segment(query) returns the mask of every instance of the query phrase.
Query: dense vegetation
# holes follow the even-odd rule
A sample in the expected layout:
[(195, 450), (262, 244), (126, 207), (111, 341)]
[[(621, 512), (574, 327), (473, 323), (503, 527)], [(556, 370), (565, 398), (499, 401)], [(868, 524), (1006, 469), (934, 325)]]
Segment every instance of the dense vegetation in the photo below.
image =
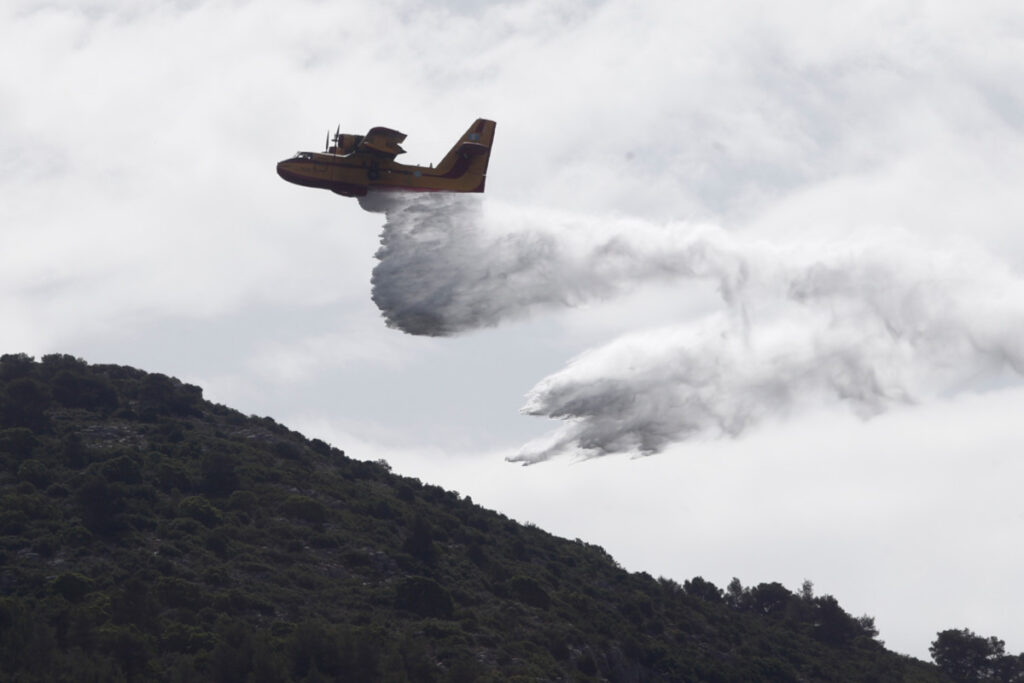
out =
[(775, 582), (744, 588), (737, 579), (724, 590), (698, 577), (683, 584), (624, 571), (598, 546), (558, 538), (480, 507), (457, 493), (391, 473), (386, 463), (356, 461), (320, 440), (309, 440), (266, 418), (253, 418), (204, 400), (200, 389), (162, 375), (111, 365), (90, 366), (70, 356), (0, 356), (0, 680), (35, 681), (368, 681), (583, 680), (642, 681), (949, 680), (934, 666), (884, 650), (870, 617), (853, 618), (830, 596), (814, 596), (809, 582), (796, 594)]
[(1013, 656), (1005, 653), (1005, 642), (994, 636), (986, 638), (973, 633), (970, 629), (948, 629), (938, 633), (930, 648), (930, 653), (941, 670), (958, 682), (973, 683), (988, 681), (1002, 683), (1024, 683), (1024, 653)]

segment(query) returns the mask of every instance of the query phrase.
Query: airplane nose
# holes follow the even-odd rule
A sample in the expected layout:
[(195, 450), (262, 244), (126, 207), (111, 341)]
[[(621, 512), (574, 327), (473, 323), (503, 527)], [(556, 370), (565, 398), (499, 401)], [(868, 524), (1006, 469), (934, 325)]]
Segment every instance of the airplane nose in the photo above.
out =
[(292, 165), (289, 160), (285, 160), (278, 163), (276, 169), (279, 176), (286, 181), (295, 183), (297, 176), (292, 167)]

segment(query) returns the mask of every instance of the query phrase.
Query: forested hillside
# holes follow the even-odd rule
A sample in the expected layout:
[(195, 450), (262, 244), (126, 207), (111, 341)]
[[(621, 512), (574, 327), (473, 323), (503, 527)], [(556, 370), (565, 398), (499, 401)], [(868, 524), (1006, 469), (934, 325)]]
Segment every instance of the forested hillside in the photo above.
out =
[(884, 650), (869, 617), (853, 618), (831, 596), (815, 596), (809, 582), (797, 594), (774, 582), (744, 588), (737, 579), (724, 591), (699, 577), (681, 584), (625, 571), (598, 546), (560, 538), (479, 507), (466, 496), (392, 473), (386, 463), (358, 461), (322, 441), (308, 439), (267, 418), (250, 417), (204, 400), (201, 389), (162, 375), (114, 365), (89, 365), (70, 356), (0, 356), (0, 680), (35, 681), (577, 681), (945, 681), (934, 666)]

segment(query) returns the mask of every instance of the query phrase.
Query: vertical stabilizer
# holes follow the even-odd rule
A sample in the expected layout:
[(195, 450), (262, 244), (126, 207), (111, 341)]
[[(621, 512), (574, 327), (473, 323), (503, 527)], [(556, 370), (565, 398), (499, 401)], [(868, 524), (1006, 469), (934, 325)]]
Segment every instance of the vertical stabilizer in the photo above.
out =
[(441, 177), (460, 178), (468, 182), (475, 180), (470, 191), (483, 192), (487, 168), (496, 125), (494, 121), (483, 119), (477, 119), (445, 156), (436, 168)]

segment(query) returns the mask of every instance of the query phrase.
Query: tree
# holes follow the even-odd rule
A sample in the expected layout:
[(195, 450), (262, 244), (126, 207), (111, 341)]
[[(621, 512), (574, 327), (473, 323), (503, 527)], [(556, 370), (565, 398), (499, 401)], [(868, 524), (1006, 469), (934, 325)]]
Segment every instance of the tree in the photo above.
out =
[(112, 486), (104, 479), (95, 475), (90, 475), (79, 488), (75, 495), (80, 508), (83, 525), (93, 533), (106, 534), (116, 531), (118, 526), (116, 516), (122, 509), (124, 504), (122, 490), (117, 486)]
[(101, 412), (114, 411), (118, 406), (118, 400), (116, 392), (110, 384), (99, 377), (91, 376), (80, 371), (61, 370), (51, 382), (53, 389), (53, 398), (63, 406), (73, 408), (79, 408)]
[(22, 377), (9, 382), (0, 398), (0, 428), (7, 427), (22, 427), (38, 433), (48, 431), (50, 426), (50, 419), (45, 413), (51, 402), (49, 392), (45, 386), (28, 377)]
[(762, 583), (750, 590), (748, 598), (748, 608), (760, 614), (770, 615), (782, 613), (793, 596), (783, 585), (777, 582)]
[(34, 370), (34, 358), (23, 353), (7, 354), (0, 355), (0, 381), (6, 381), (27, 376)]
[(397, 608), (413, 612), (423, 617), (429, 617), (445, 619), (452, 618), (454, 611), (454, 604), (450, 593), (433, 579), (420, 576), (413, 576), (402, 580), (397, 586), (395, 604)]
[(547, 609), (551, 603), (551, 599), (549, 595), (539, 583), (535, 579), (521, 575), (517, 575), (508, 582), (507, 586), (510, 596), (519, 601), (532, 606), (542, 609)]
[(201, 465), (201, 476), (200, 487), (206, 494), (214, 496), (228, 496), (238, 487), (240, 482), (237, 470), (237, 463), (234, 457), (225, 453), (216, 452), (202, 454)]
[(831, 594), (813, 599), (816, 607), (815, 618), (814, 634), (817, 639), (830, 645), (839, 646), (849, 642), (860, 633), (861, 625), (842, 608)]
[(991, 680), (999, 680), (994, 678), (996, 661), (1003, 658), (1005, 642), (993, 636), (988, 638), (977, 635), (968, 629), (949, 629), (938, 633), (929, 650), (933, 659), (942, 671), (958, 681), (969, 682)]
[(705, 580), (700, 575), (690, 580), (685, 581), (683, 585), (683, 589), (687, 594), (709, 602), (721, 603), (723, 599), (723, 592), (712, 582)]
[(745, 604), (746, 592), (737, 576), (732, 578), (726, 589), (725, 600), (726, 604), (735, 609), (741, 609), (745, 608)]
[(418, 559), (429, 564), (435, 561), (436, 554), (431, 527), (422, 515), (417, 514), (413, 522), (411, 531), (403, 545), (403, 550)]
[(864, 634), (872, 638), (873, 639), (877, 637), (879, 633), (875, 623), (874, 617), (865, 614), (856, 619), (857, 622)]
[(1024, 653), (1015, 656), (1011, 655), (1005, 655), (996, 657), (992, 663), (994, 679), (1003, 683), (1024, 683)]

